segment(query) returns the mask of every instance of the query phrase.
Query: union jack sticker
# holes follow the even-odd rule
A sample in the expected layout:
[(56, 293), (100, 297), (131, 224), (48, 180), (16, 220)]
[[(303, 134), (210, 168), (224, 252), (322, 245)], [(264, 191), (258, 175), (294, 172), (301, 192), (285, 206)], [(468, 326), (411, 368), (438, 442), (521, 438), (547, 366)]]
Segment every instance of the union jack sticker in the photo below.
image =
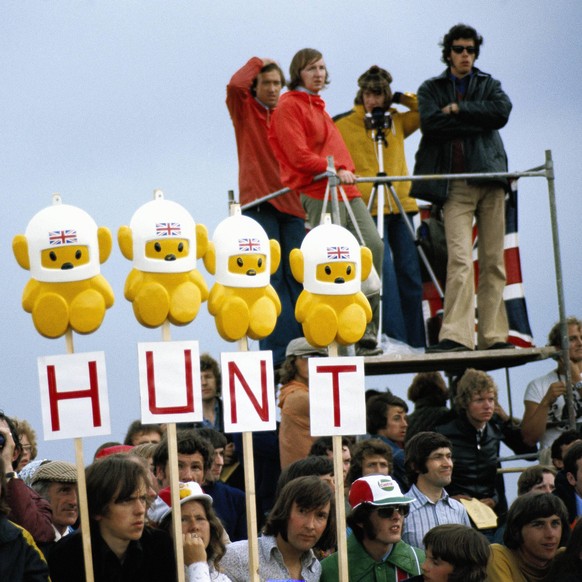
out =
[(162, 222), (160, 223), (156, 223), (156, 236), (161, 237), (170, 237), (181, 236), (181, 227), (180, 223), (176, 222)]
[(48, 235), (49, 239), (49, 246), (57, 246), (69, 244), (73, 244), (77, 243), (77, 233), (75, 229), (67, 229), (65, 230), (61, 230), (49, 231)]
[(243, 238), (238, 240), (239, 251), (244, 252), (260, 252), (261, 248), (260, 240), (257, 238)]
[(327, 259), (334, 260), (349, 260), (350, 256), (349, 247), (345, 246), (332, 246), (327, 248)]

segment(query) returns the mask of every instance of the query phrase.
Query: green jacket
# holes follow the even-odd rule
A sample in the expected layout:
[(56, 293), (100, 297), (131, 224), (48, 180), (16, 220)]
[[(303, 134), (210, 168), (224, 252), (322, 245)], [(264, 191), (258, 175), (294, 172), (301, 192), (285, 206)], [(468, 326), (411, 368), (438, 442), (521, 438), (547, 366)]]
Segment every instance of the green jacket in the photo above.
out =
[[(396, 566), (407, 573), (409, 577), (420, 574), (420, 566), (426, 557), (423, 550), (413, 547), (402, 541), (398, 542), (393, 548), (389, 556), (385, 562), (377, 562), (369, 555), (353, 534), (347, 540), (348, 556), (349, 582), (397, 582)], [(322, 574), (319, 582), (338, 582), (339, 578), (338, 567), (338, 555), (335, 553), (322, 561)]]

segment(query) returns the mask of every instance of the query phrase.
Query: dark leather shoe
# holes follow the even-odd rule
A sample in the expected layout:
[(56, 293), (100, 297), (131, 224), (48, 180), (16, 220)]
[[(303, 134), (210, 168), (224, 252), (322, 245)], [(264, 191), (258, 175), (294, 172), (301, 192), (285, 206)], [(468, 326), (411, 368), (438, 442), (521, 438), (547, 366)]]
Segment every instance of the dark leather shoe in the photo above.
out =
[(516, 346), (514, 344), (507, 342), (497, 342), (485, 349), (489, 350), (510, 349), (515, 349)]
[(375, 356), (382, 354), (383, 352), (382, 348), (376, 345), (376, 346), (372, 348), (364, 346), (360, 344), (356, 344), (356, 356), (362, 356), (366, 357)]
[(452, 340), (444, 339), (437, 344), (430, 346), (425, 349), (427, 354), (433, 353), (460, 352), (465, 351), (473, 351), (472, 349), (464, 345), (459, 343)]

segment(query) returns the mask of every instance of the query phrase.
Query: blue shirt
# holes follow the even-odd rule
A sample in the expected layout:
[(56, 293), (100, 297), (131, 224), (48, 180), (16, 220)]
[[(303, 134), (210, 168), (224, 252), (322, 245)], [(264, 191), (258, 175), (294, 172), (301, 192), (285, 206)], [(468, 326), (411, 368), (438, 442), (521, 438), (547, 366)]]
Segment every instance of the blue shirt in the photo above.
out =
[(414, 499), (410, 506), (410, 512), (405, 520), (403, 529), (402, 540), (412, 546), (424, 549), (423, 539), (425, 534), (435, 526), (445, 524), (459, 524), (471, 526), (467, 511), (461, 503), (450, 497), (444, 489), (442, 496), (435, 504), (414, 485), (410, 489), (405, 495)]

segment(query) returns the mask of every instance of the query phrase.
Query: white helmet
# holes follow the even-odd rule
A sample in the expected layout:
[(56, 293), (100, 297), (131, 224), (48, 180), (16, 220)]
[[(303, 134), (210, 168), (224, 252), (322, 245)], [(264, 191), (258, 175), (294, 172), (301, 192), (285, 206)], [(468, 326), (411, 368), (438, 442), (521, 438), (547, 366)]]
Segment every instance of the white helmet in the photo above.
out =
[[(256, 288), (269, 286), (271, 262), (270, 242), (264, 229), (258, 222), (249, 217), (239, 214), (235, 214), (221, 221), (216, 228), (213, 235), (216, 259), (216, 282), (226, 286), (244, 288)], [(229, 268), (229, 259), (235, 256), (254, 255), (261, 254), (265, 256), (265, 264), (261, 271), (253, 270), (254, 274), (250, 277), (248, 272), (233, 273)]]
[[(133, 243), (133, 266), (137, 269), (145, 272), (160, 273), (184, 273), (196, 269), (197, 252), (196, 247), (196, 225), (190, 213), (178, 203), (163, 199), (162, 191), (158, 190), (154, 193), (155, 199), (139, 207), (132, 217), (130, 224)], [(156, 240), (162, 241), (173, 238), (187, 239), (189, 251), (186, 256), (169, 260), (151, 258), (147, 257), (145, 251), (147, 243)]]
[[(28, 250), (31, 276), (38, 281), (54, 283), (62, 283), (85, 280), (100, 274), (99, 246), (97, 232), (98, 226), (88, 213), (78, 207), (63, 204), (60, 196), (56, 194), (53, 197), (53, 205), (45, 208), (34, 215), (28, 224), (25, 234), (28, 244)], [(51, 249), (57, 257), (59, 250), (72, 246), (86, 247), (88, 251), (88, 262), (74, 266), (69, 262), (60, 267), (48, 268), (42, 265), (41, 252)]]
[[(323, 295), (349, 295), (354, 294), (361, 290), (361, 248), (355, 237), (344, 227), (332, 224), (321, 224), (310, 231), (305, 237), (301, 246), (304, 264), (304, 289), (312, 293)], [(328, 264), (331, 268), (339, 263), (351, 263), (355, 265), (355, 271), (353, 278), (342, 280), (341, 285), (338, 280), (322, 281), (317, 278), (316, 272), (318, 266)]]

